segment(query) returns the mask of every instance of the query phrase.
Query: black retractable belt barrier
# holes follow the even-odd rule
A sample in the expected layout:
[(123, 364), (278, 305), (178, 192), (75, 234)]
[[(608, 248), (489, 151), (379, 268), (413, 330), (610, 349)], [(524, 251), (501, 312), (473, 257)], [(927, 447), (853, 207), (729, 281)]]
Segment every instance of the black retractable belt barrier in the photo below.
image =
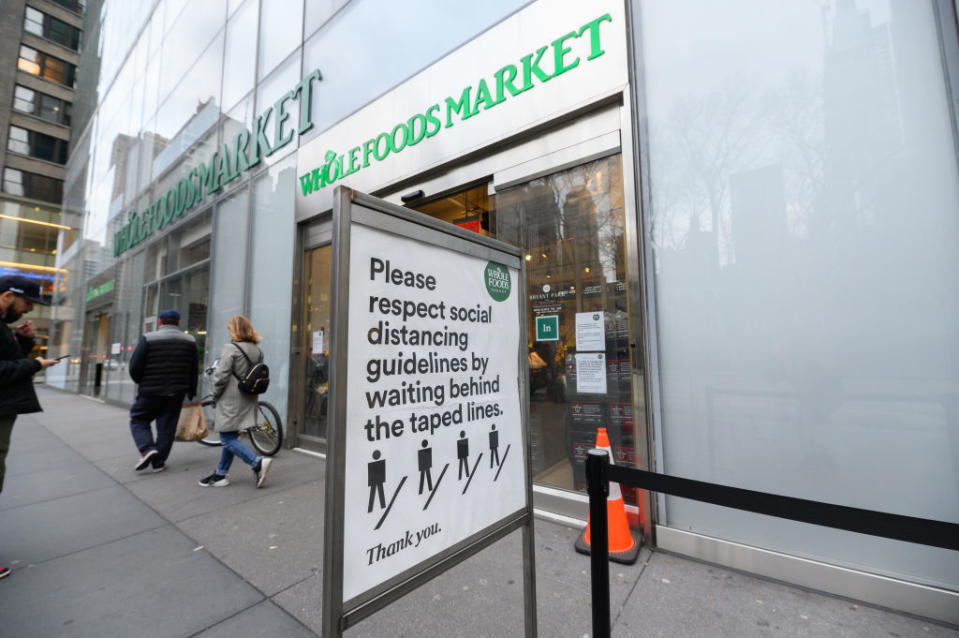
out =
[[(959, 524), (879, 512), (725, 486), (609, 464), (606, 450), (593, 449), (587, 454), (586, 469), (592, 530), (591, 577), (593, 592), (593, 634), (595, 638), (610, 636), (609, 606), (608, 541), (606, 529), (606, 499), (609, 481), (642, 489), (766, 515), (892, 539), (959, 551)], [(605, 596), (605, 601), (596, 602), (599, 595)]]

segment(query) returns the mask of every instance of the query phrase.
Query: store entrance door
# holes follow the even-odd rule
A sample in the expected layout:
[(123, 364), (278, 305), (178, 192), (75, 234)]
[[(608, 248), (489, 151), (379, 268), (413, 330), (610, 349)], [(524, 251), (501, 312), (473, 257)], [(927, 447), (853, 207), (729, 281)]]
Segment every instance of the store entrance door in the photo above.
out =
[[(622, 157), (616, 153), (496, 190), (484, 182), (413, 206), (431, 216), (518, 246), (524, 250), (528, 316), (529, 416), (533, 476), (538, 507), (575, 517), (585, 514), (583, 500), (569, 498), (568, 493), (586, 491), (585, 459), (587, 451), (595, 445), (598, 428), (606, 428), (616, 464), (648, 468), (641, 326), (642, 308), (638, 293), (637, 259), (628, 257), (637, 237), (627, 231), (627, 221), (633, 214), (625, 204)], [(629, 513), (638, 512), (641, 493), (632, 488), (622, 489)]]
[(87, 313), (82, 350), (82, 363), (80, 385), (83, 394), (99, 398), (107, 384), (109, 372), (108, 365), (109, 352), (110, 314), (104, 310)]
[(328, 408), (329, 365), (331, 301), (332, 225), (327, 219), (307, 226), (302, 230), (301, 283), (298, 290), (299, 319), (295, 336), (294, 360), (293, 399), (294, 428), (297, 446), (319, 452), (326, 452)]

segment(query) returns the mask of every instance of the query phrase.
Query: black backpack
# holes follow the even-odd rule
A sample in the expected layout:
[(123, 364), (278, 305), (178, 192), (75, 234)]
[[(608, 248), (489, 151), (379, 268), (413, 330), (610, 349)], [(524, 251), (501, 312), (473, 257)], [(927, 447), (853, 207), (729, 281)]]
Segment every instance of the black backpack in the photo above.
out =
[(264, 362), (254, 363), (239, 345), (234, 342), (232, 344), (238, 349), (250, 365), (249, 370), (241, 377), (231, 370), (232, 374), (238, 379), (238, 387), (242, 394), (257, 395), (266, 392), (269, 384), (269, 368)]

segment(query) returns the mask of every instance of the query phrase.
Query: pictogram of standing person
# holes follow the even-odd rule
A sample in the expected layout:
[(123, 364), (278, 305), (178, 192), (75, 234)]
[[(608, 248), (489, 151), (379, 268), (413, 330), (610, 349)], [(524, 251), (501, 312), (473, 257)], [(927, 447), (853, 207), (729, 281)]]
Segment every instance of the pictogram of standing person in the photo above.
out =
[(464, 471), (468, 479), (470, 475), (468, 463), (469, 449), (469, 441), (465, 437), (465, 431), (460, 431), (460, 438), (457, 442), (457, 456), (459, 460), (458, 471), (458, 480), (462, 480)]
[(495, 460), (495, 466), (499, 467), (500, 459), (498, 452), (499, 440), (499, 434), (496, 430), (495, 424), (492, 424), (489, 436), (490, 458), (490, 468), (494, 468), (494, 458)]
[(421, 443), (422, 449), (418, 451), (418, 468), (420, 473), (419, 494), (423, 494), (424, 480), (426, 481), (428, 491), (432, 493), (433, 487), (431, 475), (432, 461), (432, 449), (428, 447), (428, 443), (425, 438)]
[(378, 494), (381, 509), (386, 507), (383, 485), (386, 479), (385, 468), (385, 459), (380, 459), (381, 454), (379, 450), (375, 450), (372, 455), (374, 460), (368, 463), (368, 484), (370, 487), (370, 495), (369, 499), (368, 512), (372, 512), (375, 496)]

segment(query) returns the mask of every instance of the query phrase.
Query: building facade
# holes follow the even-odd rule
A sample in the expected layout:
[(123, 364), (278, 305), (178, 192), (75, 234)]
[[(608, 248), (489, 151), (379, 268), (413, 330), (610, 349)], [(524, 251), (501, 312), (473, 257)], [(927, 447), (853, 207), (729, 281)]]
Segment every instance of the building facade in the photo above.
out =
[[(765, 2), (500, 0), (455, 8), (435, 0), (327, 2), (226, 0), (125, 3), (106, 1), (88, 11), (88, 39), (80, 69), (91, 98), (67, 165), (64, 201), (82, 214), (55, 265), (72, 273), (63, 305), (54, 309), (54, 347), (77, 355), (48, 384), (128, 404), (136, 391), (125, 370), (134, 344), (163, 308), (177, 308), (210, 365), (227, 338), (225, 323), (234, 314), (247, 314), (262, 335), (273, 378), (268, 398), (282, 413), (291, 445), (321, 453), (325, 450), (331, 281), (332, 191), (341, 184), (521, 247), (525, 254), (534, 499), (543, 515), (569, 521), (585, 517), (583, 460), (599, 426), (609, 429), (616, 462), (727, 485), (944, 521), (959, 522), (959, 295), (959, 178), (956, 131), (959, 72), (955, 2), (855, 0)], [(943, 550), (868, 537), (627, 490), (626, 504), (650, 542), (681, 553), (941, 620), (959, 623), (959, 558)], [(577, 373), (584, 352), (602, 355), (602, 374)]]
[[(62, 191), (69, 148), (76, 75), (82, 32), (83, 4), (72, 0), (11, 0), (0, 5), (0, 176), (0, 274), (20, 274), (36, 280), (47, 298), (63, 298), (70, 275), (56, 264), (59, 241), (72, 242), (72, 227), (62, 211)], [(51, 312), (45, 307), (38, 307), (31, 316), (38, 329), (40, 353), (47, 351)]]

